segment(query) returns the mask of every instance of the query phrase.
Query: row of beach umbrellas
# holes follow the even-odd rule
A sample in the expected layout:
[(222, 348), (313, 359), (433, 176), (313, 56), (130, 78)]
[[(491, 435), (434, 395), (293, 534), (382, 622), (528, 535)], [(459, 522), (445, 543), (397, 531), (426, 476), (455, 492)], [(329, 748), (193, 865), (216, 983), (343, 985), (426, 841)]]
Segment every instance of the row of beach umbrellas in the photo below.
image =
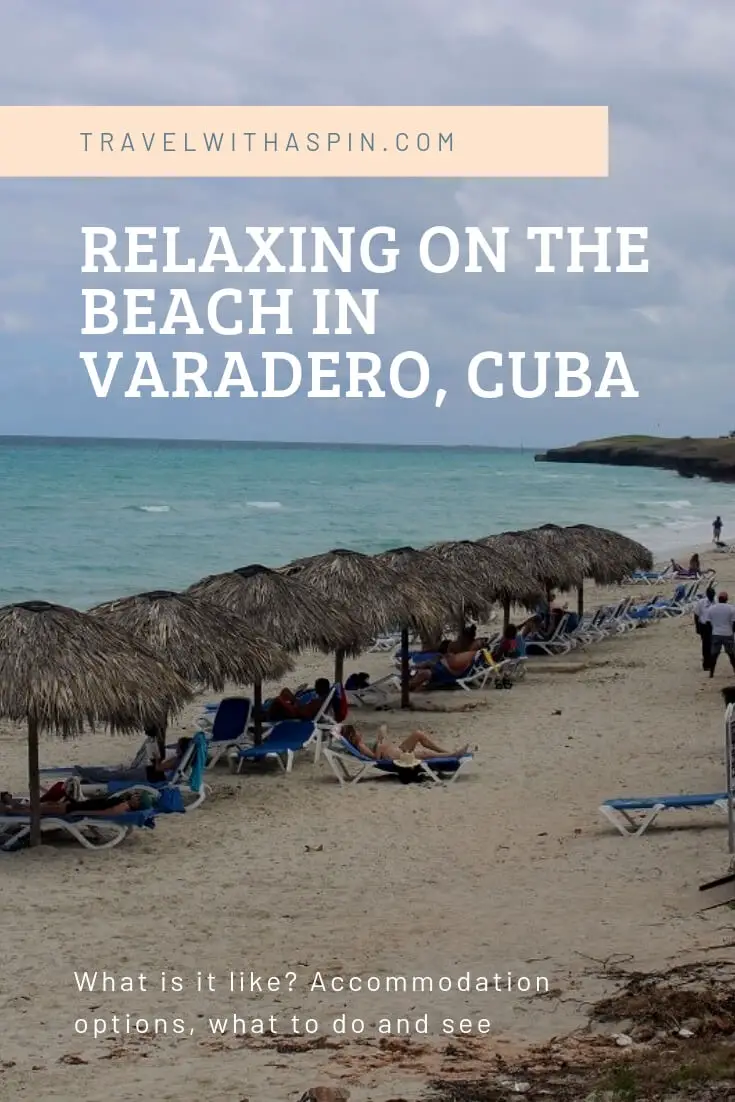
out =
[[(199, 690), (223, 691), (227, 683), (254, 686), (254, 704), (262, 702), (262, 682), (281, 677), (292, 668), (292, 655), (308, 647), (335, 654), (335, 680), (343, 680), (344, 657), (359, 654), (377, 634), (399, 627), (405, 654), (411, 632), (434, 640), (448, 624), (483, 618), (500, 602), (507, 622), (512, 604), (532, 607), (545, 592), (577, 588), (581, 612), (585, 581), (614, 584), (636, 569), (650, 569), (653, 558), (644, 546), (618, 533), (588, 525), (543, 527), (488, 536), (482, 539), (436, 543), (422, 550), (401, 546), (372, 555), (340, 548), (274, 568), (255, 564), (202, 579), (182, 593), (160, 590), (114, 600), (83, 612), (39, 601), (0, 607), (0, 717), (27, 724), (32, 846), (40, 842), (39, 733), (46, 729), (68, 738), (98, 724), (117, 732), (130, 732), (155, 723), (164, 737), (167, 722)], [(408, 706), (408, 661), (402, 669), (402, 705)]]

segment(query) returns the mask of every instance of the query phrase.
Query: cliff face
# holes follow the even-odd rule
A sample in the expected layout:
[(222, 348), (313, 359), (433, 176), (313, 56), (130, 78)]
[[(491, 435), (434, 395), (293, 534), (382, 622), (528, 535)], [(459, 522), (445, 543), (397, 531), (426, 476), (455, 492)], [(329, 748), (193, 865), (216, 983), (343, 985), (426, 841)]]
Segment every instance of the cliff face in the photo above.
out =
[(601, 440), (585, 442), (568, 447), (552, 449), (535, 457), (537, 461), (567, 463), (577, 463), (648, 467), (674, 470), (683, 477), (703, 477), (717, 481), (735, 482), (735, 440), (728, 437), (708, 439), (684, 438), (676, 439), (649, 437), (617, 437)]

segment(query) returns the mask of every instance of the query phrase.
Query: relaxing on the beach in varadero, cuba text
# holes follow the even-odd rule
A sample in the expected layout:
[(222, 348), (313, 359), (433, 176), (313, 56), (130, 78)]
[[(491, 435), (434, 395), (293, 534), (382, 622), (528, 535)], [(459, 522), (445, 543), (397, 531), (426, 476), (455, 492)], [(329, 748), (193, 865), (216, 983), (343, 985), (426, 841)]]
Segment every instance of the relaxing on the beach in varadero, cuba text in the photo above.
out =
[[(136, 347), (131, 358), (120, 348), (105, 353), (84, 349), (79, 353), (97, 398), (106, 398), (123, 384), (125, 398), (286, 398), (302, 394), (309, 398), (384, 398), (388, 391), (405, 400), (429, 395), (440, 409), (448, 393), (444, 387), (431, 388), (430, 360), (419, 349), (397, 350), (387, 358), (364, 346), (356, 350), (247, 350), (225, 346), (218, 369), (202, 349), (168, 351), (163, 343), (160, 352)], [(181, 284), (185, 275), (352, 273), (354, 263), (373, 276), (396, 272), (401, 251), (394, 226), (376, 226), (358, 235), (355, 227), (242, 227), (235, 240), (225, 226), (212, 226), (196, 255), (184, 255), (178, 226), (124, 227), (125, 243), (111, 226), (82, 227), (84, 251), (83, 275), (174, 273)], [(91, 287), (82, 288), (84, 307), (83, 337), (229, 338), (294, 336), (293, 287), (218, 287), (203, 300), (187, 287)], [(484, 399), (540, 397), (550, 391), (555, 398), (639, 398), (622, 351), (607, 351), (596, 366), (584, 351), (499, 351), (490, 347), (467, 355), (464, 377), (471, 395)], [(649, 270), (645, 254), (646, 227), (595, 227), (589, 236), (583, 227), (527, 227), (525, 237), (538, 274), (554, 273), (562, 262), (565, 273), (637, 273)], [(505, 274), (509, 227), (464, 227), (464, 238), (448, 226), (431, 226), (420, 235), (416, 257), (425, 271), (439, 278), (457, 270), (468, 275)], [(311, 287), (312, 319), (305, 332), (315, 337), (376, 336), (379, 288)]]
[(403, 130), (391, 133), (339, 131), (320, 132), (218, 131), (187, 131), (140, 132), (82, 131), (80, 137), (84, 153), (128, 153), (135, 154), (162, 153), (252, 154), (347, 153), (361, 155), (392, 151), (400, 153), (454, 153), (455, 140), (453, 132)]

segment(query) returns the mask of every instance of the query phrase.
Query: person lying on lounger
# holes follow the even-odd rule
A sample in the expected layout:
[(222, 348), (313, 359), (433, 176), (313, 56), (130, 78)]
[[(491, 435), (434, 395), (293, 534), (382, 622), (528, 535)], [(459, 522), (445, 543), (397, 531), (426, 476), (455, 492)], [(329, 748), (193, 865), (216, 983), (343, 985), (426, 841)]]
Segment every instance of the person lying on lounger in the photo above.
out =
[(105, 784), (112, 780), (136, 783), (166, 783), (168, 773), (178, 768), (192, 741), (191, 737), (182, 737), (177, 741), (175, 753), (167, 758), (161, 759), (159, 745), (154, 728), (146, 728), (146, 752), (143, 763), (135, 768), (105, 767), (75, 767), (74, 774), (84, 784)]
[(268, 701), (264, 701), (261, 718), (268, 722), (277, 722), (290, 719), (311, 720), (318, 714), (331, 690), (331, 684), (327, 678), (319, 678), (315, 681), (313, 689), (306, 689), (294, 691), (287, 688), (282, 689), (278, 696)]
[[(65, 794), (53, 802), (46, 801), (42, 795), (41, 812), (42, 817), (56, 817), (77, 814), (93, 816), (114, 816), (141, 809), (144, 802), (139, 793), (132, 793), (123, 798), (119, 795), (89, 799), (74, 799)], [(0, 796), (0, 815), (28, 815), (30, 810), (29, 803), (25, 800), (16, 799), (9, 792), (2, 792)]]
[(434, 656), (426, 662), (418, 663), (409, 683), (410, 690), (414, 691), (430, 687), (450, 684), (452, 680), (462, 677), (470, 671), (477, 657), (477, 650), (473, 649), (460, 653), (447, 653), (438, 658)]
[(436, 758), (461, 757), (469, 752), (469, 746), (466, 745), (454, 751), (443, 749), (424, 732), (417, 730), (397, 744), (389, 739), (386, 725), (380, 726), (373, 746), (368, 743), (352, 724), (346, 724), (341, 729), (341, 735), (363, 756), (380, 761), (395, 761), (410, 754), (417, 759), (429, 761)]

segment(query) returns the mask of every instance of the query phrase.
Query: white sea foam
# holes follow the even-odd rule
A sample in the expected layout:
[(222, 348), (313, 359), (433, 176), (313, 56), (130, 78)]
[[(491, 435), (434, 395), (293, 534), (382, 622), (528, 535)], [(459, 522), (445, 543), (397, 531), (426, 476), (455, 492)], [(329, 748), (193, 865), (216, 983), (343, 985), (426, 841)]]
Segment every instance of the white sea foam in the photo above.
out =
[(279, 501), (247, 501), (246, 503), (248, 507), (266, 510), (276, 510), (282, 508), (282, 503)]
[(693, 507), (691, 501), (684, 499), (660, 499), (658, 500), (640, 501), (636, 503), (638, 506), (647, 507), (653, 506), (658, 507), (662, 506), (670, 509), (679, 510)]
[(170, 506), (166, 505), (140, 505), (133, 507), (138, 511), (149, 513), (166, 513), (170, 511)]

